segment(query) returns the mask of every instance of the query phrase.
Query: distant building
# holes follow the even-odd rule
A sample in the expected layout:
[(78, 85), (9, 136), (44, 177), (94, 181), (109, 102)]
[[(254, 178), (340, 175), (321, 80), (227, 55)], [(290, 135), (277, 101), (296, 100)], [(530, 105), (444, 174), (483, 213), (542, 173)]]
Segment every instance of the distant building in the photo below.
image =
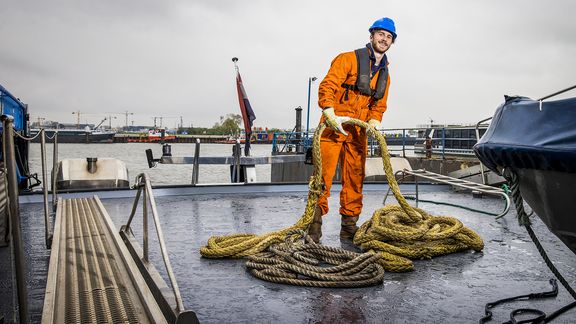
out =
[(122, 132), (135, 133), (148, 133), (148, 131), (152, 128), (154, 128), (151, 126), (134, 125), (130, 126), (123, 126), (121, 129)]
[(95, 124), (87, 124), (65, 123), (61, 123), (53, 121), (45, 121), (41, 123), (37, 122), (32, 122), (30, 125), (31, 128), (35, 128), (56, 129), (84, 129), (88, 126), (91, 130), (95, 128)]

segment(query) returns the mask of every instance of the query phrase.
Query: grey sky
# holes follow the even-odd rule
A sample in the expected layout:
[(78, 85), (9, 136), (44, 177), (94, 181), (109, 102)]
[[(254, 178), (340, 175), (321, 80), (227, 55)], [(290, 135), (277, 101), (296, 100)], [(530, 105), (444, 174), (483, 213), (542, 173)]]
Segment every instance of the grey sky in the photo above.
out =
[[(98, 123), (106, 114), (119, 113), (111, 125), (124, 125), (124, 111), (134, 112), (130, 119), (136, 124), (152, 124), (154, 116), (163, 117), (164, 126), (175, 127), (182, 115), (185, 126), (212, 126), (223, 115), (239, 112), (232, 57), (237, 57), (245, 87), (256, 116), (255, 126), (291, 129), (295, 123), (294, 107), (303, 106), (305, 124), (309, 76), (323, 78), (332, 60), (338, 53), (362, 47), (368, 40), (368, 28), (374, 20), (387, 16), (395, 20), (399, 37), (388, 53), (392, 80), (388, 108), (383, 119), (383, 127), (410, 127), (430, 122), (469, 123), (491, 116), (506, 94), (539, 97), (576, 83), (576, 24), (571, 16), (576, 12), (576, 1), (508, 1), (500, 0), (478, 1), (352, 1), (348, 0), (234, 1), (86, 0), (18, 1), (0, 0), (0, 83), (29, 105), (32, 118), (75, 122), (73, 111), (81, 111), (82, 122)], [(320, 115), (317, 105), (318, 80), (312, 84), (310, 124), (315, 126)]]

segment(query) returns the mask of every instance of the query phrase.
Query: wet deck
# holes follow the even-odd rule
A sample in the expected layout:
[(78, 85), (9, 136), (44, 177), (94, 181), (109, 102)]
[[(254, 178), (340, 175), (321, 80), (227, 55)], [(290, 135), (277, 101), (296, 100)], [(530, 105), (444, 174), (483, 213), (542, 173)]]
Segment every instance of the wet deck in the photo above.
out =
[[(206, 323), (237, 322), (270, 322), (293, 323), (327, 322), (392, 323), (460, 323), (477, 322), (483, 315), (485, 303), (514, 295), (551, 290), (547, 280), (553, 277), (523, 229), (518, 227), (513, 210), (504, 218), (497, 221), (491, 216), (453, 207), (422, 202), (419, 206), (434, 215), (448, 215), (457, 217), (467, 226), (479, 233), (486, 245), (482, 253), (466, 252), (415, 262), (415, 271), (408, 273), (386, 273), (383, 285), (358, 289), (303, 288), (269, 283), (256, 279), (246, 272), (243, 260), (213, 260), (201, 258), (198, 251), (210, 236), (237, 233), (262, 233), (292, 225), (304, 211), (306, 191), (250, 192), (250, 187), (237, 188), (240, 193), (216, 193), (193, 195), (165, 195), (179, 190), (157, 191), (156, 199), (170, 256), (186, 308), (195, 311), (200, 321)], [(41, 312), (49, 253), (43, 249), (42, 204), (27, 204), (22, 210), (24, 235), (29, 263), (30, 291), (32, 318), (37, 323)], [(472, 198), (471, 193), (454, 193), (445, 185), (421, 185), (420, 198), (460, 205), (496, 213), (502, 209), (503, 202), (496, 198)], [(557, 266), (571, 284), (576, 286), (576, 256), (551, 234), (539, 220), (535, 219), (534, 229)], [(561, 287), (558, 298), (531, 302), (519, 302), (497, 307), (494, 311), (494, 323), (506, 321), (512, 309), (523, 307), (538, 308), (549, 313), (570, 302), (572, 297)], [(325, 220), (322, 244), (354, 248), (339, 240), (338, 198), (334, 196), (330, 201), (332, 210)], [(118, 227), (127, 220), (134, 198), (103, 199), (106, 194), (99, 194), (104, 205)], [(359, 221), (366, 221), (375, 209), (381, 206), (384, 186), (366, 188), (364, 212)], [(10, 309), (11, 294), (2, 288), (0, 316)], [(159, 248), (151, 241), (151, 257), (162, 274)], [(574, 310), (556, 319), (556, 323), (572, 323), (576, 317)], [(6, 270), (7, 249), (0, 249), (0, 266)], [(140, 233), (141, 218), (136, 218), (132, 227), (138, 238)], [(10, 283), (3, 273), (0, 278), (3, 288)], [(413, 186), (406, 186), (407, 190), (413, 190)]]

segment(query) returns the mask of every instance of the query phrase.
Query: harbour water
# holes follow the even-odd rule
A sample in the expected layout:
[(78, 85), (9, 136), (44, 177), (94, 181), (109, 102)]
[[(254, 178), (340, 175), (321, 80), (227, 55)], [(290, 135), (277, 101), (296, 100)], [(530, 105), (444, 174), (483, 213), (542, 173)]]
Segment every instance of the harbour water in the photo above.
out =
[[(114, 143), (112, 144), (59, 144), (58, 149), (58, 159), (80, 158), (84, 159), (88, 157), (107, 158), (116, 158), (124, 162), (127, 166), (131, 183), (138, 174), (145, 172), (151, 180), (153, 185), (163, 185), (172, 184), (179, 185), (191, 183), (192, 165), (167, 165), (159, 164), (154, 168), (150, 169), (147, 162), (145, 150), (152, 149), (155, 158), (160, 158), (162, 154), (162, 146), (157, 143)], [(230, 183), (230, 167), (226, 165), (200, 165), (199, 183)], [(200, 156), (232, 156), (233, 144), (200, 144)], [(29, 158), (31, 173), (38, 173), (38, 178), (42, 178), (42, 169), (40, 144), (31, 142)], [(172, 156), (194, 156), (195, 144), (176, 143), (171, 145)], [(266, 144), (251, 145), (251, 156), (270, 156), (272, 149), (272, 145)], [(270, 165), (256, 165), (257, 182), (270, 182)], [(53, 151), (53, 144), (46, 143), (46, 163), (49, 175), (52, 169)]]
[[(150, 169), (147, 162), (145, 150), (152, 149), (155, 158), (160, 158), (162, 154), (162, 145), (157, 143), (124, 143), (102, 144), (67, 144), (58, 145), (58, 160), (75, 158), (84, 159), (88, 157), (107, 158), (116, 158), (124, 162), (127, 166), (131, 183), (138, 174), (145, 172), (151, 180), (153, 185), (177, 185), (190, 184), (192, 175), (192, 165), (167, 165), (159, 164), (154, 168)], [(230, 167), (226, 165), (200, 165), (199, 183), (230, 183)], [(233, 144), (200, 144), (200, 156), (232, 156)], [(37, 173), (40, 180), (42, 176), (41, 152), (39, 143), (31, 143), (29, 156), (30, 170), (32, 174)], [(194, 156), (195, 144), (187, 143), (173, 143), (171, 147), (172, 156)], [(261, 156), (270, 156), (272, 151), (272, 144), (252, 144), (251, 149), (251, 155), (256, 157)], [(270, 182), (271, 178), (270, 171), (272, 166), (268, 165), (256, 165), (257, 182)], [(48, 174), (52, 171), (53, 144), (47, 143), (46, 162)], [(389, 153), (403, 155), (402, 146), (389, 146)], [(414, 155), (413, 146), (406, 146), (406, 156)]]

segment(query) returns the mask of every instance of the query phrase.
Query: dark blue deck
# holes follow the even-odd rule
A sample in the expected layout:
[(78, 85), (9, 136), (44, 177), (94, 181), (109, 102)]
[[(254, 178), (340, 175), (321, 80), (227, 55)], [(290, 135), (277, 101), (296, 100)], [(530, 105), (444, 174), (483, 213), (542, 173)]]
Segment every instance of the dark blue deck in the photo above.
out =
[[(518, 226), (513, 210), (503, 219), (497, 221), (491, 216), (442, 205), (421, 203), (420, 207), (435, 215), (457, 216), (465, 225), (478, 232), (486, 242), (483, 253), (466, 252), (415, 262), (415, 271), (408, 273), (385, 273), (384, 285), (354, 289), (306, 288), (274, 284), (258, 280), (245, 271), (244, 260), (215, 260), (201, 258), (198, 251), (210, 236), (237, 233), (263, 233), (292, 225), (303, 212), (306, 200), (306, 191), (255, 193), (246, 192), (247, 188), (239, 188), (236, 193), (162, 196), (156, 197), (167, 245), (186, 308), (195, 311), (202, 323), (253, 322), (307, 323), (315, 322), (368, 323), (464, 323), (477, 322), (483, 315), (485, 303), (509, 296), (551, 290), (547, 280), (553, 277), (523, 229)], [(31, 307), (35, 321), (39, 321), (48, 262), (48, 253), (43, 249), (42, 204), (25, 204), (23, 217), (27, 254), (35, 262), (29, 263)], [(502, 208), (504, 202), (494, 198), (474, 198), (468, 193), (452, 193), (447, 186), (425, 185), (421, 187), (421, 199), (440, 201), (498, 213)], [(576, 256), (548, 231), (539, 219), (534, 219), (534, 228), (556, 265), (572, 285), (576, 285)], [(519, 302), (494, 309), (494, 322), (499, 323), (508, 319), (508, 314), (513, 308), (532, 307), (551, 312), (571, 301), (567, 292), (561, 287), (558, 298), (531, 302)], [(330, 199), (332, 211), (325, 219), (322, 244), (354, 248), (338, 239), (339, 219), (337, 214), (337, 195)], [(118, 227), (128, 218), (134, 198), (101, 199)], [(360, 220), (366, 221), (375, 209), (381, 206), (384, 193), (381, 189), (366, 192), (365, 208)], [(158, 249), (152, 234), (151, 257), (163, 274)], [(2, 289), (0, 310), (4, 315), (11, 306), (4, 303), (11, 300), (11, 294)], [(576, 316), (574, 310), (558, 318), (556, 323), (571, 323)], [(141, 218), (137, 217), (132, 227), (137, 237), (141, 236)], [(6, 270), (7, 249), (0, 249), (1, 267)], [(10, 284), (3, 270), (0, 278), (3, 287)]]

